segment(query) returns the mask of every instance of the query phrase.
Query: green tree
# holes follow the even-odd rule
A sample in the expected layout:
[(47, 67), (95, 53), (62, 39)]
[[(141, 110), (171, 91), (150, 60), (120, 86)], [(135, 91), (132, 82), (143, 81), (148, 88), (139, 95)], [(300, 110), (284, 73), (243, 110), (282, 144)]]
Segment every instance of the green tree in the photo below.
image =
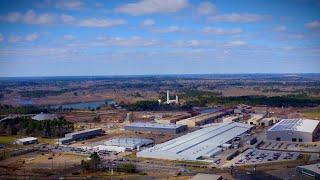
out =
[(118, 170), (121, 172), (131, 173), (135, 173), (136, 171), (136, 166), (134, 164), (130, 163), (123, 163), (125, 164), (121, 164), (118, 166)]

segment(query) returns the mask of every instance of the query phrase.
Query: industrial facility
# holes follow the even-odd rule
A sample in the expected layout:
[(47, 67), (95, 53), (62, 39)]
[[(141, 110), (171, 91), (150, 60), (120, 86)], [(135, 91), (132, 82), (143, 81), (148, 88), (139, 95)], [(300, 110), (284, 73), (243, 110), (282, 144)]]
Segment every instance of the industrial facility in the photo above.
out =
[(174, 100), (170, 100), (170, 93), (168, 89), (167, 91), (167, 99), (166, 103), (168, 104), (172, 104), (173, 103), (178, 104), (179, 102), (178, 96), (176, 94), (175, 98), (176, 97)]
[(166, 142), (144, 150), (137, 153), (137, 157), (152, 158), (160, 159), (179, 160), (196, 160), (208, 158), (212, 157), (222, 151), (222, 146), (229, 142), (236, 137), (251, 130), (252, 125), (235, 122), (229, 123), (222, 123), (195, 131), (182, 136), (171, 140)]
[(140, 147), (148, 145), (153, 144), (153, 140), (145, 138), (114, 138), (105, 142), (104, 145), (108, 146), (112, 146), (123, 147), (129, 150), (140, 149)]
[(259, 125), (260, 121), (265, 117), (266, 117), (267, 114), (266, 113), (262, 113), (256, 114), (258, 113), (253, 113), (249, 115), (251, 116), (250, 117), (247, 121), (248, 124), (255, 125)]
[(216, 119), (221, 117), (229, 113), (227, 112), (229, 111), (219, 111), (217, 112), (211, 113), (207, 113), (201, 114), (197, 116), (192, 117), (178, 121), (176, 124), (187, 125), (188, 127), (192, 127), (199, 126), (206, 124), (211, 123)]
[(34, 144), (38, 143), (38, 139), (34, 137), (27, 137), (25, 138), (17, 139), (16, 142), (16, 144), (23, 145)]
[(104, 131), (100, 128), (97, 128), (93, 129), (88, 129), (76, 132), (65, 134), (65, 137), (61, 139), (59, 139), (59, 144), (67, 144), (72, 142), (75, 141), (83, 140), (91, 138), (98, 136), (100, 136), (104, 134)]
[(302, 119), (282, 119), (281, 121), (276, 124), (267, 131), (267, 139), (269, 140), (282, 141), (303, 142), (312, 142), (316, 136), (316, 135), (319, 130), (319, 124), (320, 124), (318, 120)]
[(279, 119), (275, 117), (272, 117), (268, 118), (263, 118), (261, 121), (260, 119), (259, 126), (267, 127), (265, 126), (270, 126), (279, 121)]
[(172, 134), (176, 134), (184, 131), (187, 130), (187, 126), (186, 125), (172, 124), (167, 124), (151, 123), (135, 122), (137, 123), (132, 123), (128, 125), (125, 125), (124, 129), (128, 131), (141, 132), (148, 132), (157, 133)]

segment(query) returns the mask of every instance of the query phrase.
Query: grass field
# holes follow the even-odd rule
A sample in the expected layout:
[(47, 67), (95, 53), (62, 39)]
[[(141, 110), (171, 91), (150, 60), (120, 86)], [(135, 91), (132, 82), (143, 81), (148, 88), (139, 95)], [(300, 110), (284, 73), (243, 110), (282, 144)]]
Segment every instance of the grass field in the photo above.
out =
[[(1, 135), (0, 138), (0, 144), (11, 145), (12, 145), (17, 138), (20, 138), (20, 136), (13, 135), (9, 136), (7, 136)], [(44, 138), (38, 137), (38, 139), (39, 143), (43, 143), (54, 144), (56, 142), (55, 139)], [(22, 136), (21, 138), (23, 138)]]
[(302, 114), (305, 118), (314, 119), (320, 119), (320, 108), (315, 109), (309, 110), (302, 112)]
[(4, 144), (7, 145), (11, 144), (15, 141), (17, 136), (0, 136), (0, 144)]

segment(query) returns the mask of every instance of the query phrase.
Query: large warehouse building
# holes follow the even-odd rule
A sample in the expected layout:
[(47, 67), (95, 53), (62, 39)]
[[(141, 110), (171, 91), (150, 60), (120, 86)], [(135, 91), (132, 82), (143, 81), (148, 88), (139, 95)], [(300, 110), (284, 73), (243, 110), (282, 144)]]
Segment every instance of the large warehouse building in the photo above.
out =
[(320, 124), (318, 120), (302, 119), (282, 119), (281, 121), (276, 124), (267, 131), (267, 139), (269, 140), (282, 141), (303, 142), (312, 142), (316, 136), (316, 135), (319, 130), (319, 126)]
[(140, 147), (148, 145), (153, 144), (153, 140), (144, 138), (114, 138), (105, 142), (104, 145), (109, 146), (114, 146), (123, 147), (130, 150), (137, 149), (141, 148)]
[(216, 119), (221, 117), (229, 113), (228, 111), (224, 110), (225, 111), (220, 111), (212, 113), (206, 113), (196, 116), (181, 120), (177, 122), (176, 123), (176, 124), (187, 125), (188, 127), (192, 127), (204, 125), (210, 123), (211, 123)]
[(59, 140), (59, 144), (67, 144), (72, 142), (75, 141), (88, 139), (96, 136), (100, 136), (104, 134), (104, 131), (100, 128), (96, 128), (94, 129), (88, 129), (71, 133), (65, 134), (65, 137), (60, 139)]
[(188, 128), (187, 127), (186, 125), (170, 124), (149, 123), (138, 122), (136, 123), (132, 123), (124, 127), (126, 131), (144, 132), (160, 133), (167, 134), (176, 134), (184, 131)]
[(38, 139), (34, 137), (27, 137), (25, 138), (17, 139), (16, 142), (16, 144), (23, 145), (34, 144), (38, 143)]
[(195, 131), (174, 139), (166, 142), (144, 150), (137, 153), (137, 157), (152, 158), (160, 159), (179, 160), (197, 160), (203, 158), (208, 158), (214, 156), (222, 150), (222, 146), (230, 141), (237, 136), (247, 132), (253, 127), (252, 125), (234, 122), (229, 123), (223, 123), (212, 126)]

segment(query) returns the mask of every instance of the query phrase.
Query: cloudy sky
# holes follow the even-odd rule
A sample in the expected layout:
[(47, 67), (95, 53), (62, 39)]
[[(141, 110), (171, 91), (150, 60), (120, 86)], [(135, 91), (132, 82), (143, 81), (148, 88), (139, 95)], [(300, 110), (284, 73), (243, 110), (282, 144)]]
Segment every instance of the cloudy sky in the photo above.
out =
[(22, 0), (18, 1), (10, 0), (0, 0), (0, 76), (50, 76), (73, 75), (124, 75), (157, 74), (189, 74), (220, 73), (309, 73), (313, 72), (320, 73), (320, 0), (248, 0), (234, 1), (223, 0), (211, 1), (181, 0), (132, 0), (128, 1), (114, 0), (101, 1), (95, 0), (71, 0), (65, 1), (55, 0)]

